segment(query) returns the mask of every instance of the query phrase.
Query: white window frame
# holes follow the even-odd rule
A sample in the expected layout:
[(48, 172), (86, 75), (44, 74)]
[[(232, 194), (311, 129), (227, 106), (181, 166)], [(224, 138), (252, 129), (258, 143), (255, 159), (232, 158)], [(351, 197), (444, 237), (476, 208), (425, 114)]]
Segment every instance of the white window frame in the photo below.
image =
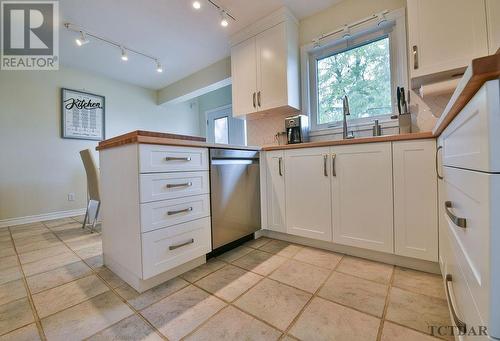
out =
[(349, 120), (349, 130), (354, 132), (369, 129), (373, 124), (374, 119), (378, 119), (382, 127), (398, 127), (398, 121), (390, 118), (393, 114), (397, 113), (396, 86), (402, 86), (408, 89), (408, 80), (405, 8), (391, 11), (385, 15), (387, 22), (383, 25), (386, 29), (381, 31), (375, 19), (350, 30), (350, 38), (342, 38), (342, 33), (321, 40), (321, 46), (311, 43), (301, 47), (301, 72), (303, 112), (310, 116), (311, 128), (311, 136), (317, 135), (336, 134), (342, 131), (342, 121), (318, 125), (316, 105), (317, 101), (315, 88), (316, 80), (316, 60), (368, 43), (386, 36), (389, 37), (391, 73), (391, 85), (392, 113), (387, 115), (380, 115), (364, 118)]

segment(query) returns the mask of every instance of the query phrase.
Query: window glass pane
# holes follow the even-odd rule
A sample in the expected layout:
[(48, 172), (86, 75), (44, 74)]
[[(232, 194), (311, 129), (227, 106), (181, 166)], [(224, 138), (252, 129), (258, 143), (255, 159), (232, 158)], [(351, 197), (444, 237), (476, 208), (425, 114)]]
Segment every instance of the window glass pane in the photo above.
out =
[(214, 140), (215, 143), (227, 144), (229, 143), (228, 138), (228, 117), (223, 117), (214, 120), (214, 135), (215, 139)]
[(369, 117), (377, 115), (390, 114), (392, 110), (391, 103), (391, 81), (389, 37), (385, 38), (317, 60), (317, 106), (318, 110), (317, 123), (322, 124), (336, 122), (343, 120), (342, 105), (342, 99), (344, 95), (348, 96), (351, 115), (350, 119)]

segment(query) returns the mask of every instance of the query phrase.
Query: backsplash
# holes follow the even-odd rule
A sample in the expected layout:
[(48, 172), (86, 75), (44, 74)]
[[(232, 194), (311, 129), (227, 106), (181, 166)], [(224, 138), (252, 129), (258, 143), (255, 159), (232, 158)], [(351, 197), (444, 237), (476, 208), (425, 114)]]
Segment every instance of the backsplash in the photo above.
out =
[(261, 118), (247, 120), (246, 124), (247, 128), (247, 144), (254, 146), (275, 145), (279, 144), (278, 143), (275, 138), (277, 132), (285, 131), (284, 122), (285, 118), (294, 114), (292, 112), (287, 114), (271, 115)]

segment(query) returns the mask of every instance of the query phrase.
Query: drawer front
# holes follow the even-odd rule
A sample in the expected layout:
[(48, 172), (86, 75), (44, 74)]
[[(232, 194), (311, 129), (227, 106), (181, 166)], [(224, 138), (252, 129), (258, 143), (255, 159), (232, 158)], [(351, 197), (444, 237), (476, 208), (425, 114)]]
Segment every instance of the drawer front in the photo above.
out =
[(198, 148), (182, 147), (158, 145), (151, 145), (141, 144), (139, 152), (140, 173), (162, 172), (195, 171), (208, 170), (208, 148)]
[(497, 131), (500, 126), (499, 103), (499, 90), (498, 85), (499, 81), (491, 81), (486, 83), (474, 96), (445, 130), (442, 135), (443, 145), (443, 165), (487, 172), (500, 172), (500, 133)]
[[(451, 207), (444, 207), (445, 220), (447, 225), (451, 248), (457, 253), (462, 256), (458, 257), (459, 264), (480, 312), (484, 316), (488, 314), (489, 306), (490, 264), (490, 230), (491, 226), (490, 215), (490, 186), (492, 175), (483, 173), (457, 169), (447, 167), (443, 167), (443, 172), (445, 184), (445, 202), (451, 203)], [(453, 217), (465, 219), (465, 227), (460, 227), (461, 223), (456, 221)]]
[(141, 204), (141, 224), (142, 232), (145, 232), (159, 229), (165, 227), (170, 226), (205, 217), (210, 216), (210, 205), (209, 194), (195, 196)]
[[(479, 333), (479, 326), (488, 325), (479, 312), (477, 305), (471, 293), (470, 288), (462, 270), (461, 263), (463, 254), (460, 254), (459, 245), (453, 240), (453, 236), (449, 233), (441, 237), (447, 238), (446, 243), (448, 247), (447, 252), (445, 272), (443, 273), (444, 279), (444, 283), (447, 294), (448, 303), (450, 311), (450, 318), (453, 325), (457, 325), (454, 320), (453, 311), (459, 320), (465, 324), (468, 331), (472, 328)], [(487, 336), (460, 336), (455, 340), (488, 340)]]
[(211, 236), (210, 217), (200, 219), (170, 227), (142, 234), (143, 272), (143, 279), (147, 279), (206, 254), (211, 251)]
[(199, 172), (183, 172), (165, 173), (143, 174), (140, 175), (140, 199), (141, 203), (164, 200), (209, 193), (209, 175), (208, 171), (201, 171)]

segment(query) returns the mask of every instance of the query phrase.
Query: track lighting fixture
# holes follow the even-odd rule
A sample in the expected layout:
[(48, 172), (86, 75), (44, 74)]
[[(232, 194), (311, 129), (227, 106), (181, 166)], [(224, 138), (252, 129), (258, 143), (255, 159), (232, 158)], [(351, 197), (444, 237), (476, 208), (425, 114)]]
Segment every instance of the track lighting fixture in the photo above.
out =
[[(236, 21), (235, 17), (230, 14), (227, 10), (218, 4), (217, 4), (215, 0), (206, 0), (206, 3), (213, 6), (218, 12), (219, 10), (220, 18), (220, 25), (223, 27), (227, 27), (229, 24), (229, 19)], [(192, 5), (194, 9), (198, 10), (200, 9), (202, 5), (200, 0), (192, 1)]]
[(128, 61), (128, 56), (125, 49), (122, 46), (121, 49), (121, 59), (124, 61)]
[(157, 59), (156, 61), (156, 69), (158, 73), (162, 73), (163, 71), (163, 69), (161, 64)]
[(223, 27), (227, 27), (229, 23), (228, 22), (227, 18), (226, 13), (223, 9), (221, 12), (221, 18), (220, 25)]
[(84, 32), (82, 31), (80, 31), (80, 37), (76, 38), (75, 41), (78, 46), (82, 46), (88, 43), (89, 41), (86, 36)]
[(192, 4), (193, 8), (197, 10), (201, 8), (201, 4), (200, 1), (194, 1)]

